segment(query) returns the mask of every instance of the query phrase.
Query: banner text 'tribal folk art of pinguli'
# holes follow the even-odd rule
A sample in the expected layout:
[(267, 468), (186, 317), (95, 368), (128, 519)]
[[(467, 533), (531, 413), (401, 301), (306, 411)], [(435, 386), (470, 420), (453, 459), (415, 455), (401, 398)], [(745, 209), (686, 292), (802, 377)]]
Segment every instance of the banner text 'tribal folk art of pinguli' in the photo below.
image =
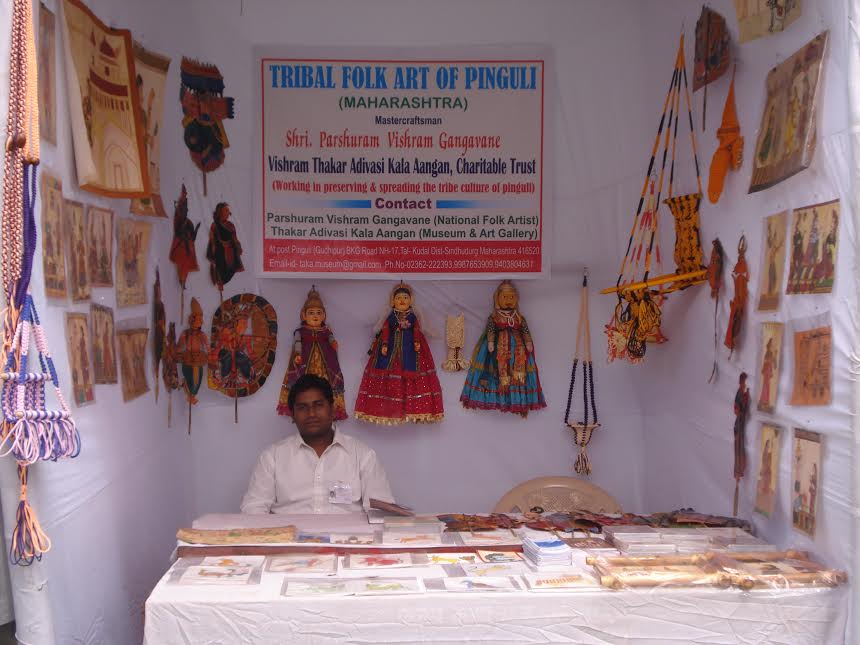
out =
[(258, 54), (261, 107), (260, 136), (261, 143), (261, 276), (481, 278), (499, 276), (536, 277), (547, 274), (549, 262), (543, 243), (549, 226), (544, 215), (545, 55), (515, 60), (387, 60), (284, 58)]

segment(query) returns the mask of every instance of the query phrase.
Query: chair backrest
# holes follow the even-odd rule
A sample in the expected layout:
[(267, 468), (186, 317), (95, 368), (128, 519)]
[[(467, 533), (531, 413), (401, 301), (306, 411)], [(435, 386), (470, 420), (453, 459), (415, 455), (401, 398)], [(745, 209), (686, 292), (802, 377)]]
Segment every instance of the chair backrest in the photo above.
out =
[(501, 498), (495, 507), (494, 512), (505, 513), (517, 510), (525, 512), (535, 507), (540, 507), (549, 512), (557, 511), (562, 512), (580, 510), (609, 514), (620, 513), (621, 508), (618, 502), (608, 493), (598, 486), (576, 478), (563, 476), (535, 478), (517, 485)]

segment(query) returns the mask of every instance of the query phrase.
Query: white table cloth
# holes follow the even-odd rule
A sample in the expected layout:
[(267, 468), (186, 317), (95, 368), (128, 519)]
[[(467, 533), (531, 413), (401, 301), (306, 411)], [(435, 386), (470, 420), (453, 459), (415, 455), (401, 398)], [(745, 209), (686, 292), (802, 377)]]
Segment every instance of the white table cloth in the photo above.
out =
[[(745, 644), (815, 645), (843, 643), (848, 610), (848, 588), (746, 592), (730, 589), (670, 589), (576, 593), (476, 593), (464, 594), (431, 592), (421, 595), (306, 598), (280, 596), (284, 575), (264, 572), (260, 584), (242, 587), (184, 586), (167, 583), (167, 573), (159, 582), (146, 602), (145, 645), (283, 645), (287, 643), (317, 644), (426, 643), (487, 643), (522, 644), (571, 642), (587, 644)], [(293, 518), (303, 529), (358, 530), (358, 518), (339, 517), (336, 527), (319, 517), (310, 526)], [(224, 527), (224, 517), (211, 516), (194, 523), (196, 528)], [(259, 518), (256, 523), (284, 523), (282, 518)]]

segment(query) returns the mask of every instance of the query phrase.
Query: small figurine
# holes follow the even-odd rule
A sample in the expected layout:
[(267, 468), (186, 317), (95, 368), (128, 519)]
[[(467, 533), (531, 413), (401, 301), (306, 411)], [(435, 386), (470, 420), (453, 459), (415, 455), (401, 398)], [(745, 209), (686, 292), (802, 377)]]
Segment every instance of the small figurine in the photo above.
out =
[(199, 270), (196, 253), (195, 243), (200, 223), (195, 226), (188, 217), (188, 206), (187, 191), (183, 183), (179, 200), (175, 204), (173, 224), (173, 238), (170, 249), (169, 258), (176, 266), (178, 278), (181, 289), (181, 317), (184, 317), (184, 294), (188, 273)]
[(494, 295), (494, 310), (475, 348), (460, 400), (464, 407), (475, 409), (495, 409), (518, 414), (525, 418), (529, 411), (544, 408), (546, 404), (540, 384), (532, 340), (525, 317), (518, 311), (518, 293), (511, 281), (505, 280), (497, 288)]
[(228, 204), (220, 201), (217, 205), (213, 214), (213, 222), (210, 228), (206, 256), (210, 263), (210, 275), (213, 283), (223, 295), (224, 285), (228, 283), (237, 272), (245, 271), (241, 258), (243, 251), (237, 236), (235, 225), (229, 221), (231, 210)]
[(196, 298), (191, 299), (191, 313), (188, 320), (189, 327), (183, 331), (178, 340), (176, 350), (176, 359), (181, 368), (183, 379), (183, 385), (189, 405), (189, 412), (188, 431), (190, 435), (191, 423), (191, 408), (198, 403), (197, 395), (203, 380), (203, 371), (207, 364), (209, 345), (206, 334), (202, 331), (203, 317), (203, 312)]
[(461, 371), (468, 367), (469, 361), (462, 354), (465, 341), (465, 318), (463, 313), (456, 316), (447, 316), (446, 321), (446, 344), (448, 349), (447, 358), (442, 365), (443, 370), (451, 372)]
[(160, 274), (157, 266), (156, 271), (156, 278), (153, 287), (153, 320), (152, 325), (153, 345), (153, 371), (155, 378), (155, 396), (156, 402), (158, 401), (159, 387), (159, 366), (163, 358), (166, 327), (166, 317), (165, 308), (161, 296)]
[(749, 272), (745, 258), (746, 244), (745, 236), (741, 235), (738, 245), (738, 259), (733, 269), (732, 274), (734, 285), (734, 295), (730, 305), (730, 316), (724, 342), (725, 346), (730, 349), (730, 355), (737, 346), (743, 323), (748, 297), (748, 290)]
[(735, 417), (734, 430), (734, 477), (736, 482), (734, 495), (733, 514), (736, 518), (738, 511), (739, 481), (745, 475), (747, 460), (745, 446), (745, 429), (750, 409), (750, 396), (749, 389), (746, 383), (748, 375), (743, 371), (739, 377), (739, 386), (734, 399), (734, 411)]
[(344, 396), (344, 380), (337, 353), (338, 345), (331, 330), (326, 321), (326, 310), (318, 292), (313, 286), (300, 312), (301, 326), (295, 329), (293, 336), (293, 346), (280, 394), (277, 411), (280, 415), (291, 416), (288, 404), (289, 391), (298, 379), (305, 374), (312, 374), (325, 379), (331, 384), (334, 395), (335, 420), (347, 419)]
[(443, 400), (432, 354), (422, 331), (420, 317), (413, 307), (413, 293), (411, 287), (401, 282), (391, 293), (388, 312), (377, 326), (378, 332), (369, 351), (370, 357), (363, 375), (355, 407), (355, 418), (380, 424), (393, 425), (410, 422), (419, 423), (439, 422), (444, 418)]

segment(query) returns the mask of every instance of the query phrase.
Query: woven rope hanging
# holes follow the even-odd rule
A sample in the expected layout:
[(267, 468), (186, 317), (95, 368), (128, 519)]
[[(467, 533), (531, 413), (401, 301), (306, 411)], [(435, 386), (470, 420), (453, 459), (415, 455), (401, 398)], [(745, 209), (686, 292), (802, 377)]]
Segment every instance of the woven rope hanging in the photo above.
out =
[[(564, 422), (574, 433), (574, 440), (579, 449), (574, 468), (577, 473), (587, 475), (591, 474), (591, 464), (586, 451), (587, 446), (591, 439), (593, 431), (600, 426), (598, 422), (595, 401), (593, 368), (591, 352), (587, 277), (587, 271), (583, 278), (580, 302), (580, 309), (568, 397)], [(571, 423), (570, 417), (578, 367), (582, 365), (582, 386), (583, 416), (581, 422)]]

